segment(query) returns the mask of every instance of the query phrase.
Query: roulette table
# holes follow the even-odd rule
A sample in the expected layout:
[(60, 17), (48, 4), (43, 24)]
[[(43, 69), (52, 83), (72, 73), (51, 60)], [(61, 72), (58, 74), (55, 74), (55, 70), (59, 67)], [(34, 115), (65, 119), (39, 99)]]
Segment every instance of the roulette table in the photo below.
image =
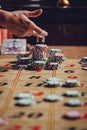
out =
[[(87, 70), (83, 70), (80, 63), (79, 62), (81, 61), (82, 57), (87, 56), (87, 47), (85, 46), (59, 46), (55, 45), (57, 46), (48, 46), (48, 50), (47, 51), (52, 48), (60, 48), (65, 56), (67, 57), (65, 61), (61, 64), (59, 69), (57, 70), (56, 71), (56, 77), (60, 78), (63, 84), (65, 83), (65, 79), (71, 77), (69, 76), (76, 78), (80, 81), (80, 86), (70, 87), (71, 88), (62, 85), (61, 87), (54, 87), (56, 86), (51, 87), (47, 86), (43, 83), (46, 78), (52, 77), (53, 70), (44, 70), (38, 71), (22, 69), (14, 69), (13, 67), (17, 61), (16, 55), (0, 55), (0, 119), (5, 119), (4, 123), (1, 123), (1, 120), (0, 123), (0, 130), (52, 130), (86, 130), (87, 128)], [(82, 106), (73, 106), (75, 107), (70, 106), (66, 106), (65, 103), (70, 99), (75, 97), (68, 97), (64, 96), (64, 92), (68, 90), (77, 90), (82, 93), (85, 93), (80, 96), (76, 98), (81, 100), (85, 102)], [(29, 93), (33, 95), (34, 97), (35, 104), (31, 105), (17, 105), (18, 100), (17, 95), (20, 93)], [(63, 100), (62, 101), (48, 102), (43, 99), (49, 94), (54, 94), (62, 96)], [(75, 111), (80, 112), (80, 117), (78, 118), (64, 118), (64, 115), (70, 111)]]

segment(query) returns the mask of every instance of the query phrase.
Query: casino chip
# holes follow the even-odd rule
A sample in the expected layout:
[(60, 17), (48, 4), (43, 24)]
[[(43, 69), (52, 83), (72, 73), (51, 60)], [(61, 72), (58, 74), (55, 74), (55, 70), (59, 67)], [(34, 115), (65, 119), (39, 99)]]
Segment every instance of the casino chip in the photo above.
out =
[(80, 64), (83, 64), (83, 66), (86, 62), (87, 64), (87, 56), (86, 56), (82, 58), (80, 62)]
[(82, 69), (83, 70), (87, 71), (87, 56), (86, 56), (82, 58), (80, 62)]
[(70, 99), (64, 104), (68, 106), (74, 106), (72, 107), (77, 106), (81, 106), (85, 103), (81, 100), (77, 99), (72, 98), (74, 99)]
[(82, 96), (84, 94), (77, 90), (68, 90), (66, 91), (65, 91), (63, 95), (66, 96), (71, 97), (75, 97)]
[(47, 45), (45, 44), (36, 44), (35, 47), (38, 47), (42, 49), (43, 50), (47, 49)]
[(59, 86), (60, 88), (61, 84), (62, 86), (61, 79), (56, 77), (50, 77), (52, 78), (48, 78), (44, 81), (48, 86), (52, 87), (50, 86)]
[(49, 77), (51, 78), (47, 78), (45, 81), (45, 82), (50, 81), (61, 81), (61, 79), (56, 77)]
[(27, 57), (18, 57), (18, 59), (16, 65), (20, 68), (22, 66), (25, 68), (27, 68), (29, 63), (31, 62), (31, 59)]
[(24, 93), (26, 92), (22, 93), (24, 92), (20, 93), (16, 96), (16, 99), (18, 99), (16, 105), (19, 106), (25, 106), (32, 105), (36, 105), (36, 101), (34, 100), (34, 96), (30, 93)]
[(83, 67), (84, 68), (82, 69), (87, 71), (87, 66)]
[(54, 94), (50, 94), (45, 97), (45, 101), (55, 102), (56, 101), (62, 101), (63, 100), (62, 96), (61, 96)]
[(31, 50), (32, 56), (33, 61), (40, 60), (41, 62), (41, 60), (45, 61), (46, 59), (46, 52), (45, 52), (47, 48), (47, 45), (43, 44), (36, 44), (34, 48)]
[(82, 113), (81, 113), (78, 111), (70, 111), (66, 112), (63, 116), (64, 118), (69, 119), (78, 119), (82, 118)]
[(33, 100), (34, 98), (34, 96), (30, 93), (22, 93), (24, 92), (20, 93), (16, 96), (16, 98), (21, 99), (26, 98), (24, 99), (28, 99), (28, 98)]
[(65, 85), (68, 87), (73, 87), (80, 86), (80, 82), (76, 79), (66, 79), (65, 81)]
[(63, 60), (64, 62), (65, 58), (63, 54), (55, 54), (51, 55), (51, 53), (48, 58), (48, 63), (51, 62), (57, 62), (59, 64), (63, 63), (62, 62)]
[(46, 63), (46, 67), (48, 70), (52, 70), (56, 69), (56, 71), (59, 67), (59, 66), (58, 62), (48, 62)]
[(16, 105), (21, 106), (22, 106), (35, 105), (36, 105), (36, 102), (34, 100), (28, 99), (21, 99), (17, 100), (17, 101)]
[(60, 49), (51, 49), (48, 51), (49, 55), (46, 65), (46, 68), (49, 70), (58, 69), (60, 64), (66, 59), (64, 55), (65, 54), (62, 54)]
[(83, 70), (87, 71), (87, 62), (83, 65), (82, 66), (82, 70)]
[(49, 52), (49, 54), (57, 54), (61, 53), (61, 49), (50, 49)]
[(32, 65), (30, 65), (32, 70), (40, 70), (44, 69), (46, 62), (45, 61), (37, 60), (35, 61), (34, 61), (30, 64)]

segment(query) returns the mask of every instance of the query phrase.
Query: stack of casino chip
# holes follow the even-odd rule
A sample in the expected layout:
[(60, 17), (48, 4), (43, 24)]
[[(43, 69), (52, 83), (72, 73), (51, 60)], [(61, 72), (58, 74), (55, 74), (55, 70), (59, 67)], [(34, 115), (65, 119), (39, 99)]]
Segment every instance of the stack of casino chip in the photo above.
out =
[(16, 56), (17, 60), (16, 64), (16, 68), (24, 68), (22, 69), (27, 68), (28, 68), (29, 63), (30, 65), (31, 60), (32, 59), (28, 57), (28, 53), (26, 52), (27, 53), (19, 54)]
[(46, 56), (46, 52), (45, 52), (47, 48), (47, 45), (45, 44), (36, 44), (34, 48), (32, 50), (32, 58), (34, 61), (37, 60), (41, 60), (45, 61), (47, 57)]
[(31, 65), (31, 69), (34, 70), (40, 70), (44, 69), (46, 62), (41, 60), (35, 60), (37, 61), (32, 61)]
[(45, 44), (36, 44), (34, 48), (33, 47), (31, 51), (32, 55), (32, 60), (31, 65), (30, 65), (32, 70), (39, 70), (44, 69), (46, 62), (47, 59), (46, 54), (47, 45)]
[(80, 62), (81, 66), (83, 70), (87, 70), (87, 56), (86, 56), (82, 58)]
[(78, 97), (83, 95), (84, 93), (81, 92), (77, 90), (68, 90), (64, 92), (63, 96), (72, 97)]
[(24, 93), (26, 92), (22, 93), (24, 92), (20, 93), (16, 96), (17, 102), (16, 104), (19, 106), (25, 106), (32, 105), (36, 105), (36, 102), (34, 96), (30, 93)]
[(53, 86), (57, 87), (61, 87), (62, 86), (61, 79), (56, 77), (50, 77), (52, 78), (48, 78), (43, 82), (47, 83), (45, 84), (50, 87), (55, 87)]
[(76, 106), (80, 106), (84, 105), (84, 101), (81, 100), (76, 98), (71, 98), (73, 99), (69, 99), (65, 104), (66, 106), (70, 106), (75, 107)]
[(83, 114), (81, 112), (77, 111), (70, 111), (66, 112), (63, 116), (64, 118), (69, 119), (78, 119), (82, 118)]
[(18, 64), (19, 64), (23, 65), (28, 64), (31, 59), (28, 57), (18, 57), (17, 65)]
[(55, 94), (51, 94), (47, 95), (44, 99), (46, 101), (53, 102), (58, 101), (62, 101), (63, 100), (62, 96)]
[(84, 64), (87, 63), (87, 56), (86, 56), (81, 59), (80, 64)]
[(56, 68), (56, 71), (59, 67), (59, 64), (56, 62), (51, 62), (47, 61), (46, 65), (46, 69), (51, 70), (55, 70)]
[(75, 87), (80, 86), (80, 82), (76, 79), (66, 79), (65, 81), (65, 85), (68, 87)]
[(60, 63), (61, 65), (62, 61), (66, 60), (65, 59), (65, 58), (64, 54), (62, 54), (60, 49), (51, 49), (48, 51), (49, 55), (46, 67), (48, 68), (46, 69), (53, 69), (51, 70), (56, 69), (58, 69)]

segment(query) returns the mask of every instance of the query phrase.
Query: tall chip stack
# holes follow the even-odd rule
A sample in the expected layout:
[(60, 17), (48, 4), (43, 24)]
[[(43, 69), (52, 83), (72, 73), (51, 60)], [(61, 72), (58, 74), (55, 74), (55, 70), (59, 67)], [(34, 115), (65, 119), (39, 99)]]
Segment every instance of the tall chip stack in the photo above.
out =
[(80, 62), (82, 69), (87, 71), (87, 56), (86, 56), (82, 58)]
[(49, 53), (48, 62), (47, 60), (46, 68), (52, 70), (50, 69), (54, 70), (52, 69), (58, 69), (59, 66), (65, 58), (64, 54), (62, 54), (60, 49), (51, 49), (47, 52)]
[(33, 70), (44, 69), (46, 62), (47, 59), (46, 54), (47, 45), (45, 43), (44, 45), (45, 39), (45, 37), (39, 36), (37, 38), (37, 43), (31, 50), (32, 56), (32, 60), (31, 67)]

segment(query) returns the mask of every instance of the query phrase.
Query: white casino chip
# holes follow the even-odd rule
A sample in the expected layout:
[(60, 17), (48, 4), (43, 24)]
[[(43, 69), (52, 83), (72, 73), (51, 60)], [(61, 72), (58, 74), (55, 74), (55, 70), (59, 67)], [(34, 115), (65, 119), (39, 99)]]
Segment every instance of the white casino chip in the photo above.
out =
[(50, 94), (46, 96), (45, 99), (49, 101), (59, 101), (57, 100), (62, 101), (63, 100), (62, 96), (57, 95), (53, 94)]
[(76, 99), (70, 99), (65, 103), (68, 105), (76, 106), (83, 105), (84, 102), (82, 100)]
[(36, 102), (34, 100), (28, 99), (21, 99), (17, 101), (17, 105), (25, 105), (23, 106), (32, 105), (36, 105)]
[(75, 118), (81, 118), (82, 114), (78, 111), (68, 111), (68, 112), (64, 114), (64, 116), (72, 119)]
[(81, 96), (82, 95), (80, 91), (74, 90), (69, 90), (65, 92), (64, 91), (64, 95), (71, 96)]
[(34, 96), (30, 93), (20, 93), (15, 97), (20, 98), (27, 98), (34, 99)]

